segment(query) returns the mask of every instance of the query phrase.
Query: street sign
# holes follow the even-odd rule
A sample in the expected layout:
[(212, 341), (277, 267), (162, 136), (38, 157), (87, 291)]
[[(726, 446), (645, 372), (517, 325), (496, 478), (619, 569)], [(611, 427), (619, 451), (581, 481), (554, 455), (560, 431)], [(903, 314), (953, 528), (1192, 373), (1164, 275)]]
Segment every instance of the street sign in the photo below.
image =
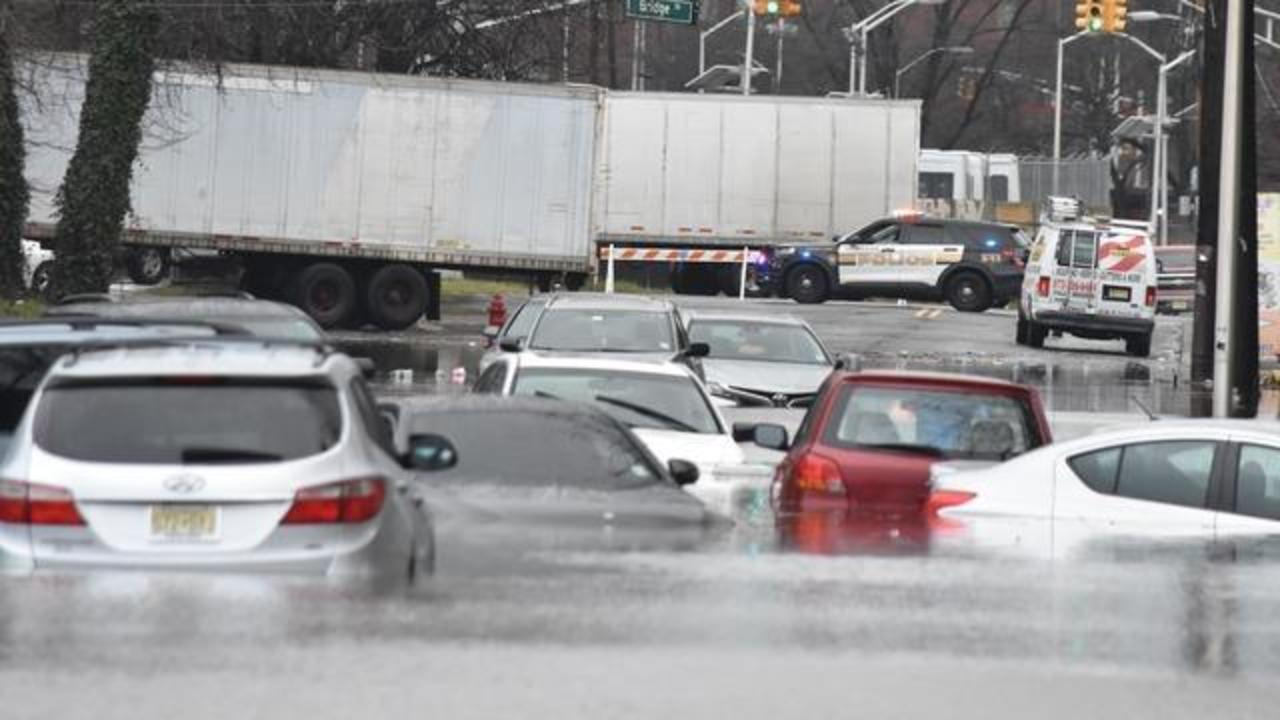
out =
[(691, 25), (697, 21), (697, 0), (625, 0), (627, 16), (639, 20), (655, 21)]

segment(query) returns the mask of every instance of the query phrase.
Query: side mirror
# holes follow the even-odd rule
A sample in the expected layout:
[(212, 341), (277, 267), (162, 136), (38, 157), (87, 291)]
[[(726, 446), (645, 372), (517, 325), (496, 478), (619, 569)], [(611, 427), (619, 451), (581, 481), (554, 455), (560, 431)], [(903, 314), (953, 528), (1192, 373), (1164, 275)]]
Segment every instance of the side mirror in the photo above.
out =
[(483, 329), (482, 333), (484, 337), (491, 341), (495, 339), (500, 331), (501, 327), (494, 325), (488, 325)]
[(791, 442), (787, 435), (787, 429), (775, 423), (761, 423), (757, 424), (745, 423), (734, 423), (733, 428), (733, 438), (737, 442), (753, 442), (757, 445), (772, 450), (786, 450), (791, 447)]
[(395, 437), (397, 427), (399, 423), (400, 415), (400, 406), (394, 403), (379, 403), (377, 406), (380, 416), (390, 437)]
[(499, 348), (505, 352), (519, 352), (523, 350), (524, 346), (524, 338), (516, 337), (505, 337), (499, 341)]
[(851, 372), (858, 372), (861, 370), (862, 362), (860, 355), (850, 353), (842, 353), (837, 358), (833, 369)]
[(371, 358), (365, 357), (356, 357), (354, 361), (365, 379), (372, 379), (376, 374), (376, 364)]
[(453, 467), (457, 464), (458, 454), (452, 443), (445, 437), (433, 434), (413, 435), (409, 440), (407, 453), (402, 459), (401, 464), (407, 469), (426, 472), (440, 471)]
[(699, 468), (693, 463), (685, 460), (677, 459), (671, 459), (668, 464), (668, 469), (673, 479), (678, 486), (684, 487), (696, 483), (699, 477)]
[(684, 357), (693, 358), (703, 358), (708, 356), (710, 352), (710, 348), (708, 344), (704, 342), (692, 342), (682, 354)]

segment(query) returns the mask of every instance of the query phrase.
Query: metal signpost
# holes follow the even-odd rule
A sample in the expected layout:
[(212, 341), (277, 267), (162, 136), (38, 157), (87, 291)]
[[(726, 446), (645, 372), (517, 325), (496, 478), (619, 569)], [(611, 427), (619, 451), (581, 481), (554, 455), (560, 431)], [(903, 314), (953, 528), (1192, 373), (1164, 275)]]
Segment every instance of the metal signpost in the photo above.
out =
[(691, 25), (697, 21), (697, 0), (625, 0), (626, 16), (638, 20), (655, 21)]

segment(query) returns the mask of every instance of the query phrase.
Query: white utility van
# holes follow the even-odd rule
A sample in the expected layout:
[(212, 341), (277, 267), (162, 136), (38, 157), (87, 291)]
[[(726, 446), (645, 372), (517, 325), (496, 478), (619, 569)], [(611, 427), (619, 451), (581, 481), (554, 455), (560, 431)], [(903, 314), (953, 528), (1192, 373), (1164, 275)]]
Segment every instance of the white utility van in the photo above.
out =
[(1077, 201), (1054, 198), (1031, 248), (1022, 289), (1016, 331), (1016, 342), (1036, 348), (1042, 347), (1048, 333), (1066, 333), (1088, 339), (1124, 339), (1129, 354), (1141, 357), (1149, 356), (1155, 315), (1157, 284), (1154, 254), (1147, 223), (1085, 218)]

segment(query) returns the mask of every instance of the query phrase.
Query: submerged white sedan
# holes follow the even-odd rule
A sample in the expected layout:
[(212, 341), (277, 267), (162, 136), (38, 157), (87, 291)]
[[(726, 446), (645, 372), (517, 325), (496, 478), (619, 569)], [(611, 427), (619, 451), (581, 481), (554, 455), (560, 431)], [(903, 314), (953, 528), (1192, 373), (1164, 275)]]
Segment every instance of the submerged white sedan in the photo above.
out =
[[(699, 481), (686, 489), (715, 508), (731, 512), (737, 494), (767, 491), (768, 478), (744, 466), (744, 453), (698, 377), (685, 364), (614, 359), (595, 356), (545, 356), (534, 353), (509, 353), (497, 359), (479, 377), (473, 391), (481, 393), (535, 396), (595, 404), (628, 427), (662, 463), (683, 458), (699, 466)], [(761, 487), (741, 488), (745, 477)]]
[(944, 467), (934, 475), (928, 510), (941, 519), (954, 521), (952, 529), (975, 540), (1008, 541), (1010, 528), (1016, 528), (1016, 541), (1029, 545), (1053, 544), (1056, 555), (1072, 540), (1103, 535), (1157, 538), (1213, 538), (1280, 533), (1280, 423), (1233, 420), (1158, 421), (1101, 432), (1068, 442), (1046, 446), (994, 467), (948, 473)]

